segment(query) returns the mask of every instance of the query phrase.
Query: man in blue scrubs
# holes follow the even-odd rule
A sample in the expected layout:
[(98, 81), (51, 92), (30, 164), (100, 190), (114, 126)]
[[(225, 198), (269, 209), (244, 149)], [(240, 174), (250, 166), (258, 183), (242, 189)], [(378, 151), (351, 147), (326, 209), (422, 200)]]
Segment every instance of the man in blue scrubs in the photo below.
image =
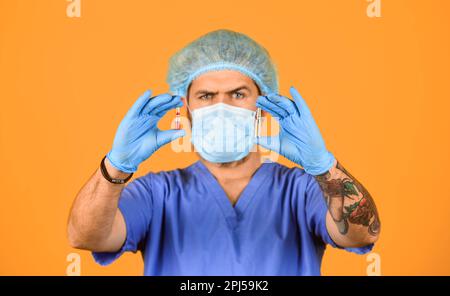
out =
[[(153, 96), (149, 90), (141, 96), (128, 112), (119, 127), (111, 150), (102, 161), (100, 167), (78, 194), (71, 210), (68, 226), (68, 235), (71, 245), (76, 248), (91, 250), (96, 261), (103, 265), (110, 264), (124, 252), (141, 252), (144, 260), (144, 275), (319, 275), (323, 253), (327, 244), (358, 254), (368, 253), (379, 236), (380, 224), (374, 201), (368, 192), (336, 159), (327, 149), (312, 115), (305, 102), (295, 88), (289, 89), (292, 99), (279, 95), (276, 70), (267, 52), (257, 43), (245, 35), (227, 30), (218, 30), (205, 35), (190, 44), (172, 57), (168, 77), (171, 93)], [(149, 158), (160, 147), (185, 135), (185, 131), (180, 129), (161, 131), (156, 124), (168, 111), (183, 106), (187, 108), (192, 127), (191, 142), (200, 159), (187, 168), (161, 172), (151, 172), (125, 185), (142, 162)], [(261, 137), (258, 126), (260, 113), (270, 116), (279, 122), (280, 133), (271, 137)], [(260, 147), (274, 151), (302, 167), (289, 168), (278, 163), (261, 161)]]

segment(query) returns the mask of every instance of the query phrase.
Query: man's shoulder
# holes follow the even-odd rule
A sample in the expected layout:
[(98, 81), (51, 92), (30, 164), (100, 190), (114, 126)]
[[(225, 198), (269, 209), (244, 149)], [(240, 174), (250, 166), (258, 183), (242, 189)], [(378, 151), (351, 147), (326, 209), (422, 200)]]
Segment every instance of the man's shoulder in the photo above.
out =
[(295, 177), (304, 176), (306, 177), (310, 174), (307, 174), (304, 170), (304, 169), (294, 165), (295, 166), (288, 166), (284, 164), (277, 162), (268, 161), (264, 162), (264, 165), (268, 165), (271, 166), (273, 171), (278, 174), (283, 175), (288, 175), (297, 176)]
[[(199, 160), (187, 166), (182, 168), (176, 168), (167, 170), (153, 171), (148, 172), (142, 176), (136, 179), (141, 180), (147, 183), (153, 182), (160, 183), (177, 183), (177, 181), (184, 183), (188, 182), (193, 177), (201, 172), (203, 168)], [(283, 179), (296, 178), (303, 178), (307, 179), (313, 177), (305, 172), (304, 169), (297, 166), (290, 166), (277, 162), (265, 160), (262, 164), (262, 166), (266, 166), (268, 173), (273, 175), (273, 177), (282, 177)]]

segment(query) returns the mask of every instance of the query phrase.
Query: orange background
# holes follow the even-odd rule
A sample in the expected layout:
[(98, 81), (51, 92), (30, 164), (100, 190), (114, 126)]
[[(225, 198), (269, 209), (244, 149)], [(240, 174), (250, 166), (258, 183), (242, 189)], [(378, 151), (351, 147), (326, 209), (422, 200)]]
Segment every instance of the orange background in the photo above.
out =
[[(96, 265), (88, 252), (70, 249), (65, 234), (68, 212), (76, 193), (97, 167), (102, 157), (110, 148), (118, 124), (135, 99), (148, 88), (159, 94), (168, 90), (165, 80), (169, 57), (188, 42), (211, 30), (226, 28), (246, 33), (268, 49), (279, 68), (281, 93), (287, 95), (289, 86), (295, 85), (305, 98), (330, 149), (348, 170), (364, 184), (376, 200), (383, 224), (382, 235), (373, 252), (381, 255), (381, 270), (384, 275), (450, 275), (449, 225), (450, 195), (446, 188), (450, 163), (450, 93), (449, 89), (450, 49), (450, 1), (382, 0), (382, 18), (369, 18), (366, 14), (367, 0), (339, 1), (188, 1), (130, 1), (82, 0), (82, 18), (67, 18), (65, 0), (0, 0), (0, 162), (1, 166), (0, 245), (0, 275), (64, 275), (66, 271), (66, 256), (73, 251), (81, 254), (81, 275), (141, 275), (143, 267), (140, 255), (127, 254), (108, 268)], [(367, 266), (366, 256), (359, 256), (329, 248), (324, 258), (323, 273), (327, 275), (365, 275)], [(166, 145), (141, 166), (137, 177), (149, 170), (157, 171), (187, 166), (196, 159), (194, 154), (174, 154)], [(164, 116), (161, 126), (167, 128), (173, 116)]]

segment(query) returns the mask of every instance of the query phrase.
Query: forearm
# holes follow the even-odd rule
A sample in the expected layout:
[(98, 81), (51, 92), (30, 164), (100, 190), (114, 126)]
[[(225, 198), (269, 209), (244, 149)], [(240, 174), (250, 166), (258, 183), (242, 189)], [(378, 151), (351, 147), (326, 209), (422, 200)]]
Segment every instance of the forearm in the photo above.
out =
[(336, 160), (334, 165), (327, 173), (315, 177), (322, 190), (331, 217), (337, 228), (336, 233), (330, 233), (334, 239), (345, 245), (362, 245), (375, 242), (378, 238), (380, 231), (380, 221), (374, 201), (370, 194), (363, 185), (359, 182)]
[[(68, 237), (70, 242), (73, 247), (85, 249), (100, 249), (110, 237), (118, 214), (118, 201), (121, 193), (125, 185), (111, 183), (106, 180), (98, 169), (77, 195), (72, 207), (68, 223)], [(106, 159), (105, 164), (109, 174), (114, 178), (125, 178), (128, 174), (115, 170)]]

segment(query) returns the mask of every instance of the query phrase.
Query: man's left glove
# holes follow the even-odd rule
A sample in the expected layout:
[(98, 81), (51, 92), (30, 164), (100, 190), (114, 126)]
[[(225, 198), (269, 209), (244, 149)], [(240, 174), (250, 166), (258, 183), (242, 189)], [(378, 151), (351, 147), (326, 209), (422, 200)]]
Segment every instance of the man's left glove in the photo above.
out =
[(275, 94), (270, 94), (266, 96), (259, 96), (257, 100), (256, 106), (269, 113), (279, 121), (280, 127), (280, 133), (276, 136), (258, 138), (258, 144), (265, 148), (276, 152), (290, 160), (302, 166), (306, 172), (312, 175), (319, 175), (325, 173), (333, 166), (335, 159), (332, 153), (326, 149), (324, 141), (308, 107), (302, 97), (294, 87), (290, 87), (290, 92), (294, 100)]

